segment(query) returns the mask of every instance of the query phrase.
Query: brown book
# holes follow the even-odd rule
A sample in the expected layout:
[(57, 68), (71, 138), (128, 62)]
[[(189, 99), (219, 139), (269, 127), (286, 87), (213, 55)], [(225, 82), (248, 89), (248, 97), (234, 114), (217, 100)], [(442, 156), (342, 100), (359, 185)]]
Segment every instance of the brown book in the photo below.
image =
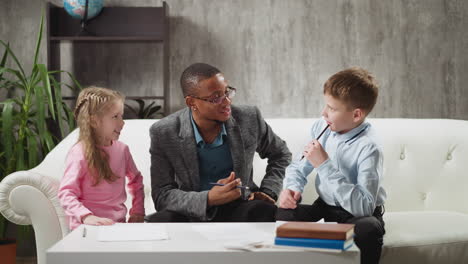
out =
[(304, 222), (289, 222), (284, 224), (283, 224), (276, 229), (276, 236), (279, 237), (304, 238), (327, 239), (342, 240), (346, 240), (352, 237), (354, 233), (354, 224), (342, 224), (326, 223)]

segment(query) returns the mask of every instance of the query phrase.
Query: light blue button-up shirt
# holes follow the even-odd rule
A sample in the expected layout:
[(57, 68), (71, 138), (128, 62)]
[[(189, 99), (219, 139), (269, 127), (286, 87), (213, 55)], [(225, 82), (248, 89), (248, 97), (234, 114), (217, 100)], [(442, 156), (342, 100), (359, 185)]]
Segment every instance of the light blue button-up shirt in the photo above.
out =
[[(347, 133), (341, 134), (327, 130), (319, 141), (330, 157), (318, 167), (315, 185), (317, 192), (323, 201), (329, 205), (342, 207), (356, 217), (372, 215), (376, 207), (384, 204), (386, 193), (382, 186), (383, 154), (375, 138), (374, 131), (369, 123), (365, 122)], [(314, 169), (311, 163), (305, 158), (301, 160), (302, 152), (300, 152), (286, 170), (286, 176), (283, 183), (284, 189), (290, 189), (302, 193), (307, 182), (307, 177)], [(311, 130), (311, 138), (316, 138), (325, 127), (327, 123), (322, 119), (314, 123)]]

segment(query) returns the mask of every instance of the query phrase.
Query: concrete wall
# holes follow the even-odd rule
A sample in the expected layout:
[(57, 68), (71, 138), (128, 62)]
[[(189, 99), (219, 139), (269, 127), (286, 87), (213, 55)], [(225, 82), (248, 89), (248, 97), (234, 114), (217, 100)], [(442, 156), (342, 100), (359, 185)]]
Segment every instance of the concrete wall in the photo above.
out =
[[(239, 88), (235, 103), (257, 105), (266, 117), (318, 117), (322, 106), (322, 87), (325, 80), (332, 74), (344, 68), (356, 65), (364, 67), (374, 73), (381, 85), (379, 101), (371, 117), (436, 118), (468, 119), (468, 56), (466, 50), (468, 46), (468, 0), (361, 0), (357, 1), (329, 0), (167, 0), (170, 7), (171, 21), (171, 49), (170, 60), (172, 111), (184, 106), (178, 82), (179, 77), (184, 68), (194, 62), (205, 62), (213, 64), (222, 70), (232, 86)], [(128, 95), (152, 95), (162, 91), (162, 75), (159, 70), (162, 50), (161, 46), (144, 43), (98, 44), (62, 45), (62, 64), (64, 68), (73, 71), (83, 84), (98, 84), (123, 91)], [(41, 9), (45, 6), (43, 0), (0, 0), (0, 39), (9, 40), (20, 58), (30, 63)], [(144, 6), (160, 6), (162, 1), (140, 0), (108, 0), (105, 5)], [(45, 60), (45, 45), (41, 53)]]

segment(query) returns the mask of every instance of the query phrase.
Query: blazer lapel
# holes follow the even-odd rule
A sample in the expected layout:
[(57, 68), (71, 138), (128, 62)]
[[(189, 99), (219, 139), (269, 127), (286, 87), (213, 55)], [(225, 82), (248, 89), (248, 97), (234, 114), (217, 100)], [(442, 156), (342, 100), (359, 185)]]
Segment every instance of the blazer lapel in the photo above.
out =
[(179, 136), (181, 139), (179, 146), (179, 152), (182, 156), (186, 167), (188, 171), (187, 180), (191, 182), (193, 190), (199, 191), (200, 187), (200, 182), (197, 151), (196, 144), (194, 137), (193, 127), (191, 121), (190, 112), (188, 108), (180, 115), (180, 121), (181, 125), (180, 127)]
[(225, 124), (227, 132), (227, 135), (232, 157), (233, 163), (233, 168), (237, 178), (241, 179), (243, 185), (248, 184), (246, 176), (244, 170), (245, 166), (244, 151), (244, 146), (240, 128), (237, 125), (235, 120), (232, 116)]

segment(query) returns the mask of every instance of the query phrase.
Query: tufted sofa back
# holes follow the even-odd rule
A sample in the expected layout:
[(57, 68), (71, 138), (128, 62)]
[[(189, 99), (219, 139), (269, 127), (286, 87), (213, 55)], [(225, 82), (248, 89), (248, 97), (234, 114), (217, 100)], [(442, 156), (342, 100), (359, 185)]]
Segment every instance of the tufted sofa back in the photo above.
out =
[[(468, 213), (468, 207), (465, 202), (468, 198), (468, 121), (439, 119), (368, 119), (377, 131), (384, 153), (384, 179), (383, 184), (387, 191), (388, 199), (385, 206), (387, 211), (412, 211), (435, 210), (448, 210)], [(127, 120), (123, 131), (120, 140), (128, 145), (138, 167), (143, 174), (145, 187), (145, 205), (147, 213), (155, 212), (150, 193), (150, 182), (149, 127), (158, 120)], [(300, 154), (304, 146), (310, 138), (310, 128), (315, 119), (267, 119), (267, 122), (272, 128), (287, 144), (294, 156)], [(63, 174), (65, 157), (71, 146), (76, 142), (79, 132), (75, 130), (56, 147), (34, 171), (59, 179)], [(254, 161), (254, 179), (259, 184), (265, 172), (266, 161), (260, 159), (257, 155)], [(312, 202), (317, 196), (313, 185), (315, 173), (309, 175), (309, 183), (304, 193), (304, 202)]]

